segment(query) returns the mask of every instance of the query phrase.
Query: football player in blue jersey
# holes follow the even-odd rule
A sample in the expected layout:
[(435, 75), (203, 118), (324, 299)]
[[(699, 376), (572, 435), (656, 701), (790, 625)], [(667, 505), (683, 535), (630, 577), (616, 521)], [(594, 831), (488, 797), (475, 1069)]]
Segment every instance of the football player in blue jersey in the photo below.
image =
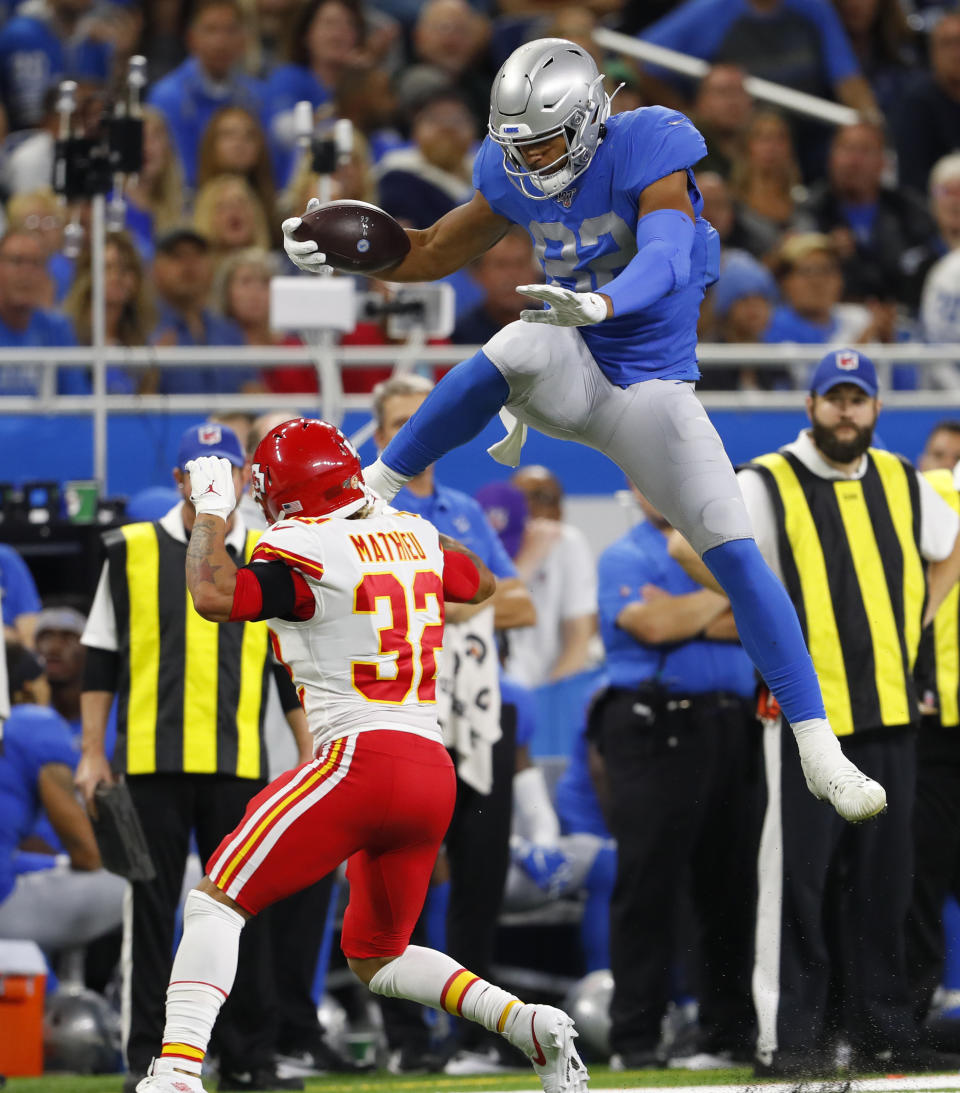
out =
[[(364, 475), (368, 484), (389, 501), (406, 482), (446, 452), (474, 437), (504, 407), (512, 430), (490, 453), (515, 466), (526, 426), (605, 452), (695, 548), (731, 600), (741, 641), (794, 729), (808, 786), (850, 822), (867, 819), (885, 808), (885, 790), (845, 758), (825, 715), (820, 689), (793, 606), (756, 546), (732, 466), (693, 389), (698, 378), (696, 325), (704, 289), (717, 278), (720, 246), (716, 231), (701, 215), (702, 201), (692, 168), (707, 152), (702, 136), (684, 115), (662, 107), (648, 107), (610, 116), (611, 104), (595, 62), (583, 48), (563, 39), (540, 39), (521, 46), (506, 61), (492, 84), (489, 132), (474, 163), (474, 197), (424, 230), (409, 230), (411, 249), (403, 261), (379, 275), (391, 281), (421, 281), (444, 277), (490, 248), (516, 222), (529, 232), (548, 282), (517, 289), (548, 306), (524, 312), (446, 376)], [(326, 262), (315, 241), (293, 241), (300, 217), (283, 222), (286, 252), (301, 269), (320, 272)]]

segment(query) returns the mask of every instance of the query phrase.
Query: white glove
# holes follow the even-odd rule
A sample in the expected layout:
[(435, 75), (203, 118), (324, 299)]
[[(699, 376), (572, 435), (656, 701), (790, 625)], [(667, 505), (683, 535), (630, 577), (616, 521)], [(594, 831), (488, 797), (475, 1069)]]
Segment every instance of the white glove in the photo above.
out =
[(536, 323), (544, 323), (560, 326), (579, 326), (595, 324), (607, 318), (607, 302), (597, 293), (579, 293), (554, 285), (532, 284), (517, 287), (517, 292), (545, 302), (549, 305), (549, 309), (537, 310), (525, 310), (520, 313), (521, 320)]
[(203, 456), (186, 463), (184, 469), (190, 476), (191, 491), (190, 498), (198, 515), (205, 514), (214, 515), (226, 520), (236, 507), (236, 498), (231, 463), (223, 457)]
[[(333, 268), (326, 263), (326, 255), (320, 251), (315, 240), (309, 240), (300, 242), (292, 238), (292, 234), (300, 225), (302, 221), (301, 217), (291, 217), (281, 223), (284, 250), (295, 266), (306, 272), (321, 274), (333, 274)], [(311, 198), (308, 202), (305, 212), (310, 213), (320, 206), (319, 198)]]

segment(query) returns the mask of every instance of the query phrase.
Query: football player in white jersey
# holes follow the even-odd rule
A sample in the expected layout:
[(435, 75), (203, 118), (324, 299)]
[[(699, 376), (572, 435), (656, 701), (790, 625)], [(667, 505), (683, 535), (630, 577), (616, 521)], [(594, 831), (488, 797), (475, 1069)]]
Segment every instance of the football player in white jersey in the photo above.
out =
[(225, 521), (237, 503), (228, 462), (208, 456), (186, 465), (197, 517), (186, 558), (187, 582), (198, 613), (213, 621), (269, 619), (275, 653), (291, 671), (317, 745), (314, 759), (278, 778), (251, 802), (243, 819), (207, 862), (207, 874), (185, 901), (184, 930), (168, 986), (162, 1053), (137, 1087), (138, 1093), (200, 1093), (202, 1063), (215, 1019), (233, 984), (244, 922), (268, 905), (310, 885), (346, 860), (351, 897), (344, 915), (341, 945), (351, 970), (377, 995), (404, 998), (471, 1019), (500, 1034), (529, 1057), (547, 1093), (585, 1093), (588, 1074), (575, 1049), (573, 1021), (559, 1008), (529, 1004), (475, 975), (441, 952), (408, 944), (453, 807), (456, 777), (435, 716), (436, 657), (443, 640), (444, 601), (477, 603), (492, 595), (495, 578), (478, 558), (419, 517), (390, 510), (366, 488), (357, 451), (337, 429), (324, 422), (297, 418), (269, 431), (253, 457), (254, 495), (270, 523), (247, 566), (237, 569), (224, 548)]

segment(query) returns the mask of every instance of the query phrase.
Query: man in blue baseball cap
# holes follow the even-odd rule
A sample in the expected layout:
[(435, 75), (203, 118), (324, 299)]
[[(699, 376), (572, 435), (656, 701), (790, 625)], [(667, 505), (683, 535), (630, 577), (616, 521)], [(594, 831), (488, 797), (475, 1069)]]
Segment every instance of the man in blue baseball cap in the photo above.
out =
[[(957, 1069), (959, 1058), (923, 1049), (913, 1018), (906, 969), (904, 921), (913, 891), (912, 858), (918, 703), (913, 671), (921, 631), (956, 581), (960, 566), (957, 514), (905, 459), (871, 445), (881, 405), (874, 363), (854, 348), (829, 352), (816, 366), (806, 404), (811, 426), (777, 451), (758, 457), (739, 471), (738, 480), (762, 555), (785, 585), (802, 622), (837, 747), (868, 778), (878, 806), (871, 821), (847, 841), (836, 818), (809, 794), (781, 711), (762, 706), (767, 793), (753, 980), (758, 1023), (757, 1074), (793, 1079), (833, 1074), (834, 1058), (815, 1046), (826, 1042), (826, 1002), (831, 981), (840, 983), (840, 1002), (853, 1055), (849, 1071)], [(848, 880), (837, 899), (827, 878), (842, 873)], [(836, 939), (826, 936), (824, 922), (847, 923)], [(842, 975), (842, 968), (869, 967), (869, 975)]]
[(227, 426), (217, 423), (207, 422), (188, 428), (182, 435), (178, 450), (177, 467), (183, 472), (187, 462), (202, 456), (216, 456), (226, 458), (234, 467), (242, 469), (245, 463), (245, 456), (239, 439), (234, 431)]

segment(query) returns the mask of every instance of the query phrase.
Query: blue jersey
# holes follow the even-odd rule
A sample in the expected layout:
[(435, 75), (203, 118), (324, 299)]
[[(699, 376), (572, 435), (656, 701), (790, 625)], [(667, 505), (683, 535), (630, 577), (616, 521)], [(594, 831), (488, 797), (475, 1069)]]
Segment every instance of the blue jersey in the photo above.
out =
[(18, 552), (11, 546), (0, 543), (0, 593), (2, 597), (2, 617), (4, 625), (12, 627), (20, 615), (37, 613), (42, 608), (36, 584), (31, 572)]
[(109, 44), (88, 38), (62, 39), (43, 18), (21, 13), (8, 20), (0, 33), (0, 99), (8, 112), (10, 130), (35, 127), (42, 121), (44, 95), (50, 86), (66, 78), (105, 84), (110, 73), (112, 48)]
[(649, 107), (614, 115), (588, 169), (563, 193), (546, 201), (525, 197), (503, 170), (503, 151), (487, 137), (474, 164), (474, 184), (495, 212), (526, 228), (533, 241), (536, 254), (548, 281), (578, 292), (598, 291), (622, 271), (638, 251), (636, 238), (640, 195), (651, 184), (677, 171), (687, 171), (689, 194), (697, 220), (689, 283), (642, 310), (578, 329), (601, 369), (613, 383), (623, 387), (647, 378), (699, 379), (696, 360), (697, 324), (704, 289), (718, 277), (720, 245), (716, 232), (700, 215), (703, 203), (691, 168), (707, 154), (703, 137), (683, 114), (660, 107)]
[(41, 768), (50, 763), (62, 763), (73, 769), (76, 762), (76, 753), (69, 728), (60, 716), (46, 707), (19, 705), (12, 708), (10, 718), (5, 722), (3, 749), (0, 753), (0, 901), (6, 898), (14, 886), (15, 876), (14, 858), (20, 841), (31, 832), (41, 808), (38, 781)]

